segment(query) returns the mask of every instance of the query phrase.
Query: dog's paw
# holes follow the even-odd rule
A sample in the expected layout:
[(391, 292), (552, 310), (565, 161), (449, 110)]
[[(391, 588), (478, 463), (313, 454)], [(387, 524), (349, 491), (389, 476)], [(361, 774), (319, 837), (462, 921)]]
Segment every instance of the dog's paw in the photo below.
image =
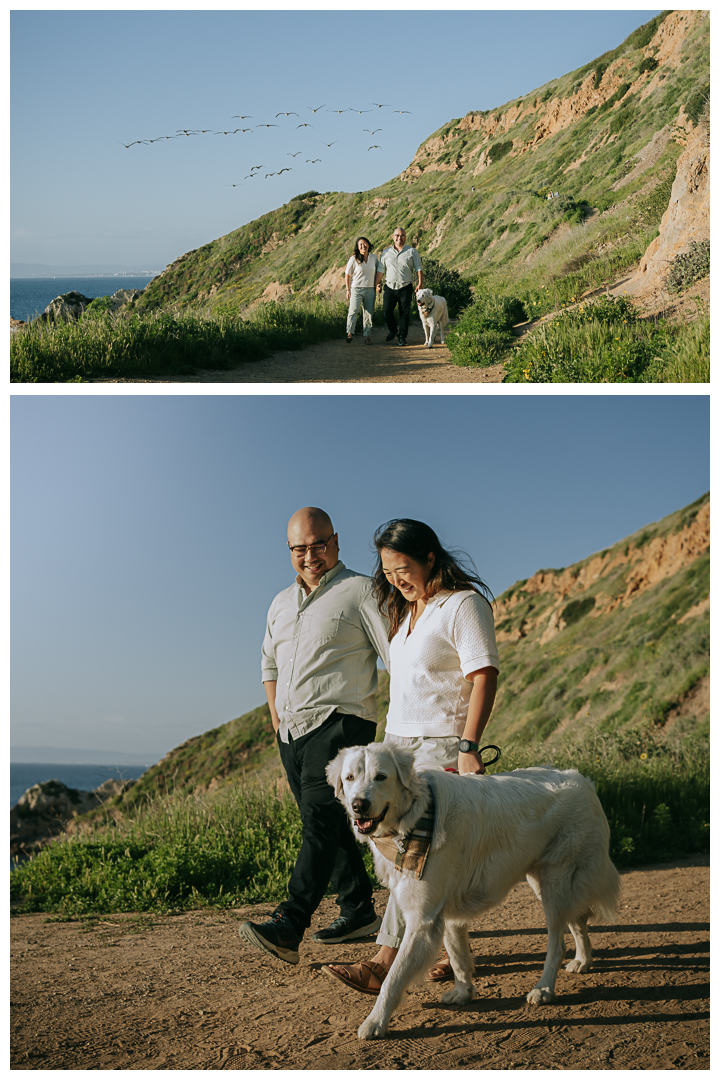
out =
[(566, 964), (565, 969), (567, 972), (574, 973), (587, 973), (592, 969), (592, 965), (590, 961), (586, 961), (584, 962), (577, 958), (571, 960)]
[(373, 1020), (372, 1017), (368, 1017), (358, 1029), (358, 1038), (362, 1040), (377, 1039), (384, 1038), (386, 1031), (386, 1027), (377, 1021)]
[(548, 1004), (554, 1002), (555, 998), (554, 992), (548, 988), (536, 987), (527, 994), (528, 1003), (537, 1005), (540, 1004)]
[(471, 984), (468, 986), (457, 986), (452, 990), (446, 992), (441, 999), (441, 1004), (446, 1005), (463, 1005), (469, 1003), (476, 995), (475, 987)]

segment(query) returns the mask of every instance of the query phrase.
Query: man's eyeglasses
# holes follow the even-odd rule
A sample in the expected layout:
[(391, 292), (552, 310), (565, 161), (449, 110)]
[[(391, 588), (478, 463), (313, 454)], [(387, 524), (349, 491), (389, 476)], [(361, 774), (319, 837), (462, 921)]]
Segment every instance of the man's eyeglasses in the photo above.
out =
[(297, 557), (304, 557), (306, 553), (310, 552), (316, 555), (324, 555), (326, 551), (327, 545), (333, 538), (337, 534), (332, 534), (328, 541), (314, 543), (309, 545), (297, 545), (293, 546), (288, 543), (291, 553)]

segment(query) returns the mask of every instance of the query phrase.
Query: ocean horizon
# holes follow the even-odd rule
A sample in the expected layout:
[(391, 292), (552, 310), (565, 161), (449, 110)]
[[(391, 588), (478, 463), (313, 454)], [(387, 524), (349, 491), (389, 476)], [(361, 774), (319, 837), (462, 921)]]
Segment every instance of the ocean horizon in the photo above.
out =
[(30, 788), (36, 784), (56, 779), (69, 787), (84, 791), (93, 791), (108, 779), (137, 779), (147, 770), (148, 766), (119, 764), (113, 765), (10, 763), (10, 808), (16, 805), (20, 797)]
[(12, 318), (27, 322), (32, 320), (44, 311), (54, 298), (74, 290), (92, 299), (113, 294), (120, 289), (144, 289), (154, 277), (147, 275), (124, 275), (116, 274), (107, 276), (29, 277), (15, 277), (10, 279), (10, 314)]

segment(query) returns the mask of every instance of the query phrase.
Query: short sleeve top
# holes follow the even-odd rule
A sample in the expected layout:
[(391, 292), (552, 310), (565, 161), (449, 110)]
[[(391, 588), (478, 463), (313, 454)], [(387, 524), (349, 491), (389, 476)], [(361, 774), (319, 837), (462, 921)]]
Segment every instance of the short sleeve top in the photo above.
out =
[(356, 288), (370, 288), (375, 286), (375, 280), (376, 272), (382, 272), (382, 265), (376, 255), (371, 252), (363, 263), (358, 263), (353, 254), (350, 258), (345, 269), (345, 274), (351, 277), (351, 287)]
[(491, 605), (481, 595), (471, 590), (461, 590), (456, 592), (444, 591), (431, 598), (409, 635), (409, 614), (390, 643), (390, 700), (386, 728), (389, 733), (406, 737), (463, 735), (472, 685), (465, 676), (486, 667), (500, 669)]

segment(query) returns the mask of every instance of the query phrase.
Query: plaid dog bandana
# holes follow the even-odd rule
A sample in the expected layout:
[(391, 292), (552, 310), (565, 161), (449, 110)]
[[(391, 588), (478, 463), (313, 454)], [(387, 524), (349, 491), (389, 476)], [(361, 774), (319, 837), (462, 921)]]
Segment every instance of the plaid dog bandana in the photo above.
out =
[(372, 842), (386, 859), (394, 863), (395, 869), (418, 879), (422, 877), (429, 851), (434, 829), (435, 817), (435, 807), (432, 793), (430, 793), (429, 801), (425, 812), (411, 831), (404, 837), (383, 837), (378, 839), (371, 837)]

